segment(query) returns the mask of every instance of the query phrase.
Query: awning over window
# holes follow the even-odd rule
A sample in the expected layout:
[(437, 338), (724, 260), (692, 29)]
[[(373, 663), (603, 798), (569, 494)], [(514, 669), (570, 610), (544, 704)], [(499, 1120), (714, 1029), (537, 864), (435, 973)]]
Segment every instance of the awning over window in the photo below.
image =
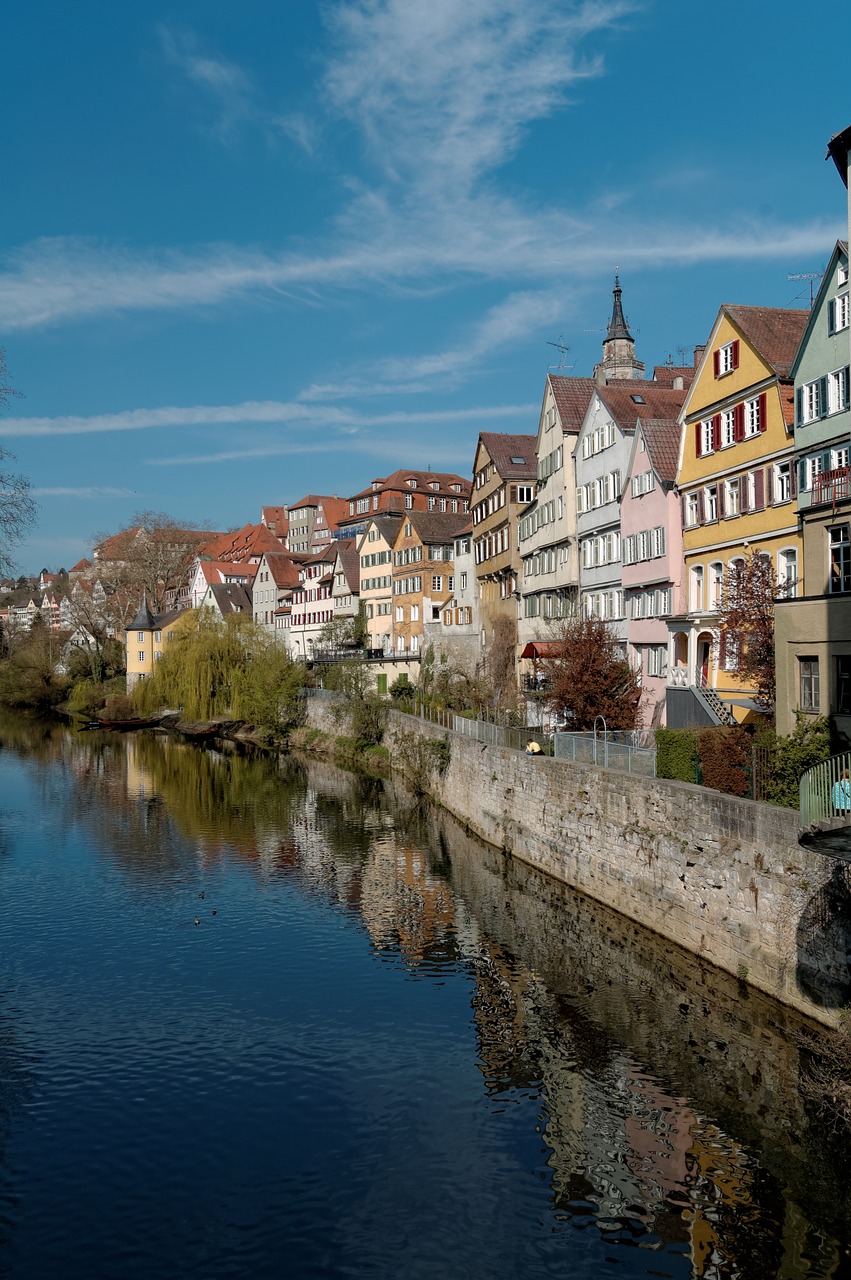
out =
[(537, 641), (528, 643), (520, 655), (521, 659), (533, 659), (554, 658), (560, 656), (562, 651), (562, 643), (559, 641)]

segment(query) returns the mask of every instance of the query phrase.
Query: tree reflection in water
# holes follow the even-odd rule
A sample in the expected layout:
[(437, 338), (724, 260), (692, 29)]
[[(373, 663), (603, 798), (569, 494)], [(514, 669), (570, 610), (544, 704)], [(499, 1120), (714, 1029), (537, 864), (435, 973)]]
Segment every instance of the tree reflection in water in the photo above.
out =
[[(344, 773), (326, 764), (277, 758), (240, 747), (207, 750), (158, 735), (79, 734), (18, 722), (4, 733), (4, 747), (40, 762), (54, 760), (72, 773), (76, 786), (65, 793), (66, 821), (86, 828), (96, 849), (134, 880), (165, 881), (185, 866), (229, 865), (266, 884), (285, 881), (306, 899), (318, 899), (357, 919), (379, 959), (401, 965), (411, 977), (439, 985), (459, 969), (470, 977), (471, 1017), (485, 1098), (494, 1115), (533, 1104), (554, 1222), (597, 1231), (614, 1245), (670, 1246), (689, 1258), (693, 1276), (799, 1276), (831, 1274), (844, 1263), (849, 1227), (847, 1156), (809, 1113), (798, 1089), (801, 1019), (625, 920), (471, 839), (449, 817), (417, 808), (390, 785)], [(0, 1126), (11, 1095), (0, 1091)]]

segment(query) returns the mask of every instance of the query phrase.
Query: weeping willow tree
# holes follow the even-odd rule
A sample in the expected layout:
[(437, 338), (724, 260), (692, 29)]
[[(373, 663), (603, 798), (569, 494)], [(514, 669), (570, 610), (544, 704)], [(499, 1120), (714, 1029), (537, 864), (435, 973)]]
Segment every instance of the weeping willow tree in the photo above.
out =
[(232, 615), (222, 620), (210, 609), (191, 610), (173, 631), (173, 637), (151, 676), (136, 686), (133, 700), (140, 713), (152, 712), (164, 707), (180, 707), (185, 719), (207, 721), (221, 717), (246, 720), (261, 728), (285, 730), (297, 722), (301, 709), (302, 668), (262, 633), (251, 620), (243, 615)]

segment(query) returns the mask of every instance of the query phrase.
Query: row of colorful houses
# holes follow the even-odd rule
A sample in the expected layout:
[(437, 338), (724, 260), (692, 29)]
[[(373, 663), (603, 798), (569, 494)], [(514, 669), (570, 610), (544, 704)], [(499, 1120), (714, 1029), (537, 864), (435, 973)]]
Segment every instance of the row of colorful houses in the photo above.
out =
[[(183, 604), (248, 613), (299, 658), (309, 660), (334, 643), (333, 623), (361, 615), (372, 659), (415, 667), (427, 645), (472, 668), (485, 659), (500, 634), (515, 645), (518, 684), (535, 691), (564, 619), (577, 611), (606, 619), (642, 682), (641, 716), (646, 725), (720, 723), (751, 720), (762, 711), (740, 670), (741, 644), (722, 625), (724, 587), (753, 551), (767, 558), (777, 579), (777, 727), (789, 733), (797, 715), (832, 714), (840, 736), (851, 741), (851, 387), (851, 313), (847, 240), (835, 243), (817, 295), (807, 310), (724, 304), (689, 366), (657, 365), (648, 378), (623, 312), (621, 282), (615, 278), (611, 318), (592, 377), (547, 374), (537, 430), (526, 434), (482, 432), (472, 451), (472, 477), (400, 469), (346, 498), (311, 494), (290, 506), (264, 507), (261, 523), (201, 548)], [(849, 130), (831, 140), (831, 153), (847, 186)], [(143, 676), (141, 638), (135, 671), (128, 642), (128, 678)], [(141, 614), (137, 634), (164, 629)]]

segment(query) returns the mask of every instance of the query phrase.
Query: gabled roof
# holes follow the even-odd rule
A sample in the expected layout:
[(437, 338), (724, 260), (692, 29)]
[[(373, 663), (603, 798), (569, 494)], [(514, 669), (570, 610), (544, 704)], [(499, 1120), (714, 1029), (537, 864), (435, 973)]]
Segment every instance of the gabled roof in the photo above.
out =
[(674, 419), (651, 419), (642, 419), (640, 427), (646, 446), (647, 454), (651, 464), (660, 481), (665, 484), (674, 484), (677, 475), (679, 448), (681, 429), (679, 422)]
[(613, 419), (624, 431), (633, 430), (638, 419), (669, 418), (678, 414), (686, 397), (686, 389), (678, 390), (667, 387), (660, 387), (650, 381), (627, 385), (613, 382), (605, 386), (596, 388), (598, 395)]
[(696, 374), (696, 365), (684, 366), (666, 365), (654, 366), (652, 382), (659, 386), (673, 387), (675, 379), (682, 379), (684, 388), (689, 387)]
[(788, 379), (793, 363), (810, 316), (809, 310), (802, 310), (725, 304), (722, 309), (756, 352), (771, 368), (778, 378)]
[(284, 551), (276, 553), (266, 553), (264, 558), (276, 587), (283, 589), (295, 589), (299, 583), (299, 573), (298, 568), (292, 557)]
[(69, 576), (74, 574), (85, 573), (88, 569), (92, 568), (92, 562), (84, 557), (75, 564), (69, 571)]
[(452, 513), (411, 511), (406, 514), (406, 522), (410, 523), (424, 545), (440, 545), (453, 541), (456, 536), (470, 524), (470, 517), (468, 513)]
[(213, 597), (222, 616), (232, 613), (244, 613), (251, 617), (252, 609), (252, 600), (245, 587), (239, 584), (231, 583), (210, 584), (209, 591)]
[(337, 496), (309, 494), (299, 501), (290, 503), (288, 508), (291, 512), (305, 507), (315, 508), (321, 505), (324, 508), (326, 502), (342, 501)]
[[(430, 490), (432, 484), (437, 484), (438, 488), (431, 491), (439, 495), (448, 496), (458, 496), (458, 492), (452, 490), (451, 485), (461, 485), (460, 495), (469, 497), (472, 487), (470, 479), (453, 473), (439, 473), (406, 469), (399, 469), (387, 477), (373, 480), (370, 486), (353, 495), (347, 501), (352, 502), (358, 499), (389, 490), (401, 492), (406, 492), (413, 487), (422, 490)], [(415, 486), (408, 485), (409, 480), (415, 481)]]
[(261, 510), (261, 522), (267, 526), (279, 539), (284, 539), (288, 531), (288, 507), (283, 505), (263, 506)]
[(343, 573), (351, 594), (359, 594), (360, 570), (360, 559), (354, 539), (338, 539), (335, 544), (338, 562)]
[(534, 480), (537, 476), (537, 459), (536, 454), (537, 436), (524, 434), (481, 432), (479, 437), (500, 477), (507, 480)]
[(598, 385), (594, 378), (586, 377), (571, 377), (549, 374), (548, 379), (560, 418), (563, 431), (567, 433), (579, 433), (592, 396)]
[(790, 379), (794, 380), (797, 375), (799, 366), (807, 348), (811, 333), (821, 317), (826, 296), (834, 287), (833, 278), (836, 265), (843, 258), (848, 261), (848, 244), (846, 240), (838, 239), (835, 244), (821, 280), (818, 292), (813, 300), (808, 319), (789, 373)]
[(248, 523), (236, 532), (212, 536), (201, 549), (200, 553), (209, 559), (233, 562), (247, 560), (253, 556), (259, 556), (268, 551), (272, 552), (281, 551), (281, 543), (266, 525)]

